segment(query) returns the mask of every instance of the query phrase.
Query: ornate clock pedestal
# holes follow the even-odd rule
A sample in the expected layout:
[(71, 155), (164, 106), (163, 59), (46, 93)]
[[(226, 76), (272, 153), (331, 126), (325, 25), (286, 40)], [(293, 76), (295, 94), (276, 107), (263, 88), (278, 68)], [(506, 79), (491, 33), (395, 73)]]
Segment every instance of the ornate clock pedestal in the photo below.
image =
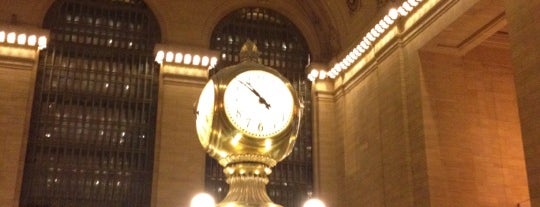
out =
[(229, 191), (224, 200), (217, 205), (219, 207), (232, 207), (230, 206), (239, 207), (283, 207), (272, 202), (266, 191), (266, 186), (269, 181), (268, 176), (271, 172), (270, 168), (263, 164), (246, 162), (248, 163), (238, 163), (229, 165), (223, 170), (227, 177), (227, 182), (229, 185)]

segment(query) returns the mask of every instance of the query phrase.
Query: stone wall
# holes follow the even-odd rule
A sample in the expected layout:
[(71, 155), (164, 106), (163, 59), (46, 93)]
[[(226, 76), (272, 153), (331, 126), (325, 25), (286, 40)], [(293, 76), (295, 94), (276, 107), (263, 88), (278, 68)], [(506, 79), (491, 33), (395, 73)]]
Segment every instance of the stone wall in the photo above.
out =
[(421, 54), (422, 66), (423, 102), (428, 166), (431, 200), (433, 206), (515, 206), (521, 201), (528, 199), (528, 191), (516, 98), (509, 50), (479, 46), (468, 53), (464, 57), (426, 53)]

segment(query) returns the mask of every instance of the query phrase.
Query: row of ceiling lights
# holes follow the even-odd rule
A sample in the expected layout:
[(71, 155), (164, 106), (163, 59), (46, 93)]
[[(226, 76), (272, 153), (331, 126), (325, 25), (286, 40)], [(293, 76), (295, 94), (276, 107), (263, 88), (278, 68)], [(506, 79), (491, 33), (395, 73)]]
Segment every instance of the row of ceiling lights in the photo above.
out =
[(161, 50), (157, 52), (155, 60), (157, 62), (162, 65), (163, 61), (164, 61), (168, 63), (173, 63), (198, 66), (207, 67), (211, 69), (215, 67), (217, 63), (217, 57), (212, 57), (201, 55), (196, 54), (194, 55), (188, 53), (184, 54), (180, 53), (181, 52), (175, 53), (170, 51), (166, 52), (162, 50)]
[(405, 0), (397, 9), (395, 8), (390, 9), (387, 15), (386, 15), (365, 35), (360, 43), (353, 49), (339, 62), (334, 65), (329, 71), (324, 69), (315, 69), (311, 70), (307, 77), (312, 82), (317, 79), (325, 79), (329, 77), (333, 79), (343, 71), (347, 69), (360, 57), (369, 49), (370, 49), (373, 43), (389, 28), (390, 28), (400, 16), (404, 17), (408, 15), (411, 11), (420, 4), (424, 0)]
[[(349, 67), (371, 47), (372, 43), (376, 41), (389, 27), (393, 25), (399, 16), (406, 16), (424, 0), (405, 0), (397, 9), (393, 8), (389, 10), (388, 14), (383, 17), (364, 37), (360, 43), (353, 49), (339, 62), (335, 64), (333, 68), (329, 71), (322, 69), (313, 69), (308, 75), (308, 80), (315, 81), (316, 78), (322, 79), (326, 79), (327, 77), (334, 78)], [(215, 57), (204, 56), (178, 53), (174, 53), (170, 51), (166, 52), (161, 50), (157, 52), (155, 60), (161, 64), (164, 62), (207, 67), (210, 69), (214, 68), (217, 63), (217, 58)], [(24, 33), (18, 34), (15, 32), (0, 31), (0, 43), (15, 44), (23, 46), (37, 46), (39, 50), (46, 48), (47, 44), (47, 37), (43, 35), (39, 36), (33, 34), (27, 35)]]
[(43, 35), (38, 35), (32, 34), (28, 35), (24, 33), (17, 34), (16, 32), (13, 32), (0, 30), (0, 44), (4, 43), (23, 46), (37, 46), (39, 50), (46, 48), (47, 44), (47, 37)]

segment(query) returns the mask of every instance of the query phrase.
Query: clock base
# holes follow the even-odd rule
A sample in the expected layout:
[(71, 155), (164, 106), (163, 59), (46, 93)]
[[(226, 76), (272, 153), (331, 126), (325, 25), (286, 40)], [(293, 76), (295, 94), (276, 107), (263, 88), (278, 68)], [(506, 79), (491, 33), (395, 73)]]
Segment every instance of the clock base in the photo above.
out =
[(269, 183), (268, 176), (271, 172), (270, 168), (263, 164), (259, 163), (249, 163), (236, 163), (228, 165), (224, 170), (227, 177), (227, 182), (229, 185), (229, 190), (224, 200), (217, 204), (217, 207), (283, 207), (283, 206), (273, 203), (266, 192), (266, 185)]

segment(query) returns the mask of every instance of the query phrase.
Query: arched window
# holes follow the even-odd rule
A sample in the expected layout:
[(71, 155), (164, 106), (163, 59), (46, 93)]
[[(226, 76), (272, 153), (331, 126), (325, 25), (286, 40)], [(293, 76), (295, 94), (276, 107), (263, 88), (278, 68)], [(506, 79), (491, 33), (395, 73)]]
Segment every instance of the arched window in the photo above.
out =
[[(270, 182), (267, 186), (268, 193), (274, 202), (289, 207), (300, 207), (312, 191), (313, 186), (312, 163), (312, 126), (311, 111), (310, 82), (306, 79), (305, 70), (309, 60), (309, 53), (307, 45), (303, 37), (297, 28), (287, 18), (272, 10), (263, 8), (243, 8), (233, 12), (222, 19), (214, 29), (211, 39), (211, 49), (221, 51), (220, 61), (215, 70), (238, 63), (239, 59), (238, 55), (241, 47), (248, 38), (256, 43), (261, 57), (262, 63), (279, 71), (290, 80), (304, 102), (305, 108), (300, 133), (293, 152), (288, 158), (277, 165), (270, 176)], [(218, 200), (224, 199), (228, 189), (221, 166), (211, 158), (207, 156), (205, 182), (207, 191), (213, 193)]]
[(142, 0), (57, 0), (47, 12), (44, 22), (44, 27), (50, 30), (51, 40), (47, 49), (40, 52), (31, 122), (28, 141), (20, 202), (21, 206), (150, 206), (151, 186), (152, 177), (159, 66), (154, 63), (153, 52), (154, 45), (160, 40), (160, 30), (154, 16)]

